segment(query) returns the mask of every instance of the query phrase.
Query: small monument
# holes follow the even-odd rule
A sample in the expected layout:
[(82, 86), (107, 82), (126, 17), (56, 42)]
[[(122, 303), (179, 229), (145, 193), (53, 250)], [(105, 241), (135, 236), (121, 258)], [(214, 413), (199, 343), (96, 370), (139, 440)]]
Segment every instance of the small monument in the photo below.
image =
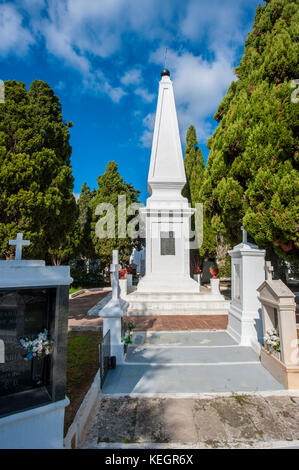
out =
[(182, 196), (182, 191), (186, 183), (186, 179), (173, 88), (169, 70), (163, 69), (161, 75), (149, 171), (148, 178), (148, 191), (150, 196), (147, 200), (146, 206), (140, 209), (145, 227), (146, 251), (145, 276), (142, 277), (137, 286), (137, 291), (129, 294), (126, 299), (129, 303), (128, 314), (135, 315), (168, 315), (227, 314), (229, 304), (219, 292), (214, 294), (207, 289), (201, 293), (200, 284), (190, 277), (190, 220), (196, 209), (191, 208), (187, 198)]
[(261, 350), (261, 362), (265, 368), (269, 370), (274, 377), (288, 389), (299, 389), (299, 362), (297, 333), (295, 315), (296, 309), (295, 296), (291, 290), (280, 280), (272, 280), (272, 268), (270, 263), (267, 263), (267, 280), (258, 287), (259, 297), (262, 307), (264, 338), (264, 346)]
[(186, 183), (186, 178), (173, 90), (169, 71), (165, 69), (161, 73), (161, 77), (156, 116), (148, 180), (148, 190), (150, 194), (146, 207), (140, 210), (145, 219), (146, 233), (146, 273), (138, 285), (138, 292), (176, 292), (192, 293), (199, 292), (199, 285), (190, 277), (189, 246), (189, 221), (194, 211), (190, 206), (187, 199), (183, 197), (181, 193)]
[(248, 242), (246, 230), (242, 226), (242, 243), (234, 247), (229, 253), (231, 257), (231, 277), (232, 301), (229, 309), (228, 332), (240, 345), (245, 345), (253, 347), (259, 354), (263, 338), (263, 333), (261, 311), (261, 306), (256, 293), (256, 289), (265, 279), (265, 250), (258, 249), (258, 246)]
[[(16, 260), (0, 261), (0, 406), (0, 448), (6, 449), (17, 448), (63, 448), (64, 409), (70, 402), (65, 396), (66, 370), (66, 352), (69, 286), (72, 281), (69, 266), (45, 266), (45, 261), (35, 260), (22, 260), (22, 247), (30, 244), (29, 240), (23, 240), (23, 234), (18, 234), (16, 240), (10, 240), (9, 245), (16, 245)], [(49, 348), (39, 351), (40, 357), (36, 356), (36, 352), (24, 348), (20, 340), (25, 337), (34, 340), (47, 329), (46, 339), (50, 341)]]
[(118, 250), (113, 250), (112, 264), (110, 266), (110, 271), (112, 274), (112, 298), (98, 314), (103, 318), (103, 338), (110, 329), (111, 352), (111, 356), (115, 356), (117, 364), (122, 364), (124, 359), (124, 346), (122, 342), (122, 318), (127, 304), (125, 300), (120, 297), (119, 278), (119, 271), (121, 267), (118, 261)]

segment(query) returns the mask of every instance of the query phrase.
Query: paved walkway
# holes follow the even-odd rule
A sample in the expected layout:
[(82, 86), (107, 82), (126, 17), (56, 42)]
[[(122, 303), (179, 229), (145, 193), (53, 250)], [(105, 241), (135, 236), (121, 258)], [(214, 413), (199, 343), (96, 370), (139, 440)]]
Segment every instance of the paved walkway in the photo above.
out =
[(128, 347), (125, 363), (109, 371), (103, 389), (103, 394), (145, 394), (177, 393), (181, 394), (190, 393), (249, 392), (275, 390), (282, 390), (283, 388), (261, 364), (258, 355), (249, 347), (240, 346), (224, 331), (212, 332), (200, 331), (194, 332), (155, 333), (144, 335), (135, 333), (135, 345)]
[[(172, 331), (195, 330), (225, 330), (227, 327), (227, 315), (219, 315), (215, 316), (203, 315), (197, 316), (160, 316), (156, 317), (150, 316), (136, 316), (124, 317), (125, 321), (133, 321), (136, 325), (136, 331)], [(69, 300), (69, 329), (76, 327), (88, 326), (92, 328), (102, 326), (102, 318), (95, 316), (86, 315), (93, 307), (104, 299), (109, 293), (109, 291), (88, 291)]]
[(73, 327), (79, 327), (83, 325), (85, 326), (98, 327), (102, 325), (102, 319), (98, 317), (86, 317), (88, 310), (96, 304), (109, 293), (106, 291), (88, 291), (73, 298), (69, 300), (69, 315), (68, 326), (70, 330)]
[(228, 397), (218, 397), (213, 399), (171, 398), (133, 398), (128, 396), (119, 398), (108, 398), (103, 394), (98, 401), (89, 429), (80, 448), (117, 448), (124, 447), (129, 449), (138, 443), (140, 448), (152, 448), (156, 444), (162, 444), (162, 448), (172, 446), (178, 448), (183, 445), (192, 448), (235, 448), (272, 447), (280, 441), (284, 441), (282, 447), (289, 445), (294, 441), (293, 445), (298, 445), (299, 433), (299, 396), (272, 396), (266, 397), (250, 395), (236, 395)]

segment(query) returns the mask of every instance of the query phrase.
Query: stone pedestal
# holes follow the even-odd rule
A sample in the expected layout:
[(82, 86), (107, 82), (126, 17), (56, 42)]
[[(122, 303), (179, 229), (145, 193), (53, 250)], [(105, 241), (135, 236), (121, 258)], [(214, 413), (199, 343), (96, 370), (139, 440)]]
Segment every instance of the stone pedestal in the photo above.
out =
[(265, 279), (265, 250), (261, 250), (256, 246), (245, 240), (229, 252), (231, 259), (232, 299), (229, 311), (228, 332), (239, 344), (253, 347), (259, 354), (263, 339), (262, 316), (261, 307), (256, 290)]
[(201, 275), (199, 274), (193, 274), (193, 279), (199, 284), (199, 288), (201, 284)]
[(103, 338), (110, 329), (111, 356), (116, 356), (116, 362), (118, 366), (124, 362), (124, 346), (121, 340), (122, 330), (122, 319), (123, 315), (124, 303), (121, 299), (111, 300), (101, 311), (101, 316), (103, 319)]
[(210, 279), (211, 293), (213, 295), (221, 295), (220, 290), (220, 280), (218, 279)]
[(128, 284), (127, 279), (120, 279), (119, 282), (120, 297), (124, 299), (127, 295), (128, 291)]

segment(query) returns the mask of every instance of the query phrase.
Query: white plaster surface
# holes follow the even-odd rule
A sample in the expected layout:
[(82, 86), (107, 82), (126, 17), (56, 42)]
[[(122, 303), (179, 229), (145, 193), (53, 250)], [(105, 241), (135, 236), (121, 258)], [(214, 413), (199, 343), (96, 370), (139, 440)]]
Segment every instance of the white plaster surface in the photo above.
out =
[(229, 253), (231, 257), (232, 273), (232, 301), (229, 310), (228, 332), (239, 344), (252, 347), (259, 352), (263, 339), (263, 331), (262, 322), (261, 305), (258, 299), (257, 289), (265, 279), (265, 250), (260, 250), (257, 246), (247, 242), (243, 242), (235, 247)]
[(63, 448), (63, 437), (64, 415), (65, 408), (70, 403), (67, 398), (61, 401), (42, 406), (29, 410), (11, 415), (0, 419), (0, 449), (58, 449)]

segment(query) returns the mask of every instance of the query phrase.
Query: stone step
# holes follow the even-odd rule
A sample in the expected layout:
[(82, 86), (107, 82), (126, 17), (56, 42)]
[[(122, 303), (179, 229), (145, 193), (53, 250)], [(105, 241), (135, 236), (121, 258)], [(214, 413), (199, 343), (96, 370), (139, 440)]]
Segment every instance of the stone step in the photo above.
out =
[(157, 305), (149, 304), (144, 304), (134, 305), (130, 304), (126, 312), (127, 315), (135, 316), (139, 316), (180, 315), (228, 315), (229, 303), (228, 305), (224, 303), (216, 305), (214, 304), (187, 304), (181, 305), (176, 303), (172, 304), (165, 304), (157, 303)]
[(134, 345), (152, 347), (167, 347), (171, 346), (182, 347), (210, 347), (233, 346), (237, 345), (236, 341), (225, 331), (175, 331), (169, 332), (139, 331), (133, 332), (133, 338), (132, 338)]
[[(173, 364), (169, 365), (163, 364), (126, 364), (116, 367), (116, 369), (109, 371), (104, 386), (102, 390), (104, 394), (118, 394), (154, 394), (173, 393), (177, 394), (192, 393), (204, 393), (231, 392), (229, 393), (268, 391), (282, 390), (283, 386), (259, 363), (231, 363), (225, 363), (196, 365), (192, 364)], [(220, 348), (219, 352), (221, 356)]]
[(239, 364), (245, 364), (252, 363), (259, 364), (259, 356), (249, 347), (242, 347), (237, 345), (229, 346), (221, 346), (207, 347), (201, 346), (197, 347), (171, 346), (163, 347), (155, 346), (148, 347), (145, 345), (140, 346), (130, 346), (126, 355), (125, 363), (129, 365), (138, 364), (146, 364), (151, 365), (160, 364), (164, 366), (175, 364), (178, 365), (186, 364), (199, 365), (204, 365)]

